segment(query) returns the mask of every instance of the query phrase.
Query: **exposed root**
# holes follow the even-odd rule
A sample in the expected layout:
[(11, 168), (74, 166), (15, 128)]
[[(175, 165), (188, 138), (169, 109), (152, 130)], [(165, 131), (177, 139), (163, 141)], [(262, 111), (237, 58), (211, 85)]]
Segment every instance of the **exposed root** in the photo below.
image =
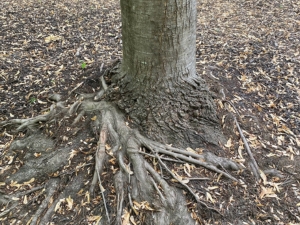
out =
[(17, 193), (13, 195), (0, 195), (0, 204), (4, 205), (9, 205), (10, 202), (13, 202), (13, 204), (7, 209), (0, 213), (0, 218), (6, 215), (15, 209), (19, 204), (18, 199), (24, 196), (39, 190), (43, 188), (43, 186), (37, 186), (39, 187), (35, 187), (30, 190), (25, 191)]
[(114, 183), (117, 195), (117, 207), (116, 212), (117, 210), (116, 217), (116, 224), (121, 224), (122, 220), (121, 219), (123, 211), (123, 205), (124, 201), (125, 189), (123, 179), (123, 175), (121, 171), (119, 171), (114, 177)]
[(191, 163), (193, 164), (202, 166), (208, 169), (221, 174), (230, 179), (236, 181), (238, 180), (226, 172), (223, 171), (217, 168), (219, 166), (226, 169), (233, 170), (238, 170), (240, 169), (239, 165), (230, 160), (216, 156), (212, 153), (208, 152), (204, 153), (201, 155), (183, 150), (181, 149), (174, 148), (167, 145), (163, 145), (159, 143), (151, 141), (144, 137), (138, 134), (137, 134), (145, 147), (151, 150), (151, 151), (155, 153), (156, 152), (174, 157), (174, 158), (183, 160), (184, 162)]
[(156, 152), (156, 156), (160, 163), (165, 169), (166, 170), (171, 174), (174, 179), (175, 179), (184, 187), (191, 193), (198, 203), (200, 203), (200, 204), (205, 206), (206, 208), (211, 209), (219, 213), (219, 211), (206, 205), (203, 201), (202, 202), (196, 194), (195, 194), (193, 190), (180, 179), (167, 167), (165, 163), (163, 163), (159, 156), (158, 156)]
[[(47, 114), (28, 119), (20, 120), (16, 119), (0, 124), (4, 126), (17, 126), (17, 131), (33, 127), (41, 122), (49, 122), (57, 119), (58, 115), (66, 119), (76, 115), (72, 125), (77, 124), (85, 116), (95, 115), (90, 123), (92, 130), (98, 141), (95, 156), (95, 169), (89, 190), (92, 195), (97, 192), (97, 183), (99, 185), (105, 212), (101, 220), (101, 224), (121, 224), (124, 210), (129, 205), (141, 223), (162, 224), (195, 224), (183, 203), (184, 197), (180, 191), (169, 184), (163, 177), (163, 171), (167, 172), (183, 186), (196, 200), (200, 204), (214, 211), (218, 211), (199, 199), (198, 194), (176, 176), (162, 160), (166, 160), (203, 166), (232, 180), (237, 181), (227, 170), (240, 170), (239, 165), (228, 159), (219, 157), (209, 152), (199, 154), (159, 143), (146, 138), (137, 131), (130, 128), (126, 123), (122, 114), (111, 104), (104, 101), (97, 102), (93, 99), (97, 98), (105, 92), (94, 95), (80, 95), (80, 99), (69, 107), (65, 107), (60, 97), (53, 98), (55, 102)], [(46, 224), (51, 221), (52, 216), (57, 210), (59, 205), (70, 195), (74, 196), (82, 186), (83, 174), (79, 173), (55, 199), (49, 207), (48, 202), (52, 199), (59, 183), (60, 178), (51, 178), (46, 185), (46, 196), (42, 203), (31, 218), (30, 224)], [(101, 181), (102, 173), (109, 155), (116, 159), (120, 169), (114, 176), (114, 187), (116, 195), (116, 208), (113, 214), (107, 207), (109, 203), (106, 199), (104, 188)], [(53, 155), (62, 154), (61, 159), (55, 158), (51, 161), (52, 154), (47, 155), (47, 163), (52, 162), (56, 170), (70, 160), (68, 156), (73, 147), (66, 147), (60, 151), (53, 153)], [(147, 154), (157, 159), (161, 168), (159, 173), (149, 164), (142, 155)], [(27, 178), (22, 172), (22, 168), (27, 168), (25, 164), (13, 177), (17, 182)], [(141, 148), (151, 152), (150, 153), (142, 152)], [(103, 91), (107, 88), (103, 80)], [(36, 171), (40, 171), (41, 167), (36, 167)], [(33, 177), (36, 173), (28, 173)], [(168, 158), (161, 156), (161, 153)]]
[[(83, 185), (82, 183), (83, 173), (81, 173), (74, 177), (72, 181), (68, 183), (67, 187), (65, 188), (63, 192), (58, 195), (58, 196), (52, 203), (48, 208), (40, 220), (39, 225), (44, 225), (48, 224), (51, 219), (52, 215), (58, 210), (60, 205), (63, 201), (70, 196), (76, 196), (76, 194), (80, 189)], [(49, 197), (56, 187), (57, 183), (57, 181), (53, 181), (53, 183), (49, 185), (49, 193), (48, 195)], [(39, 209), (43, 212), (45, 210)], [(31, 225), (35, 224), (31, 223)]]
[(31, 221), (30, 225), (36, 225), (40, 217), (47, 207), (56, 190), (60, 180), (59, 178), (51, 178), (48, 182), (46, 187), (46, 191), (45, 192), (46, 196), (44, 200), (39, 207), (35, 213)]

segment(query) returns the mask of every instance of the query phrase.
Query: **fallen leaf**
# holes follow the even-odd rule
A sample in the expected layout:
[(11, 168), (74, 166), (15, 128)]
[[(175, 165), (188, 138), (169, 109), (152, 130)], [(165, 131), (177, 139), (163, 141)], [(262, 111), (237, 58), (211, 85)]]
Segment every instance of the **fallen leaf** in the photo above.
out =
[(90, 194), (88, 190), (85, 194), (85, 198), (87, 199), (87, 203), (90, 203)]
[(56, 212), (60, 209), (61, 203), (65, 201), (65, 198), (61, 199), (57, 202), (57, 203), (54, 209), (55, 213)]
[(75, 156), (77, 155), (79, 151), (77, 150), (72, 149), (70, 153), (69, 160), (70, 160)]
[(41, 153), (34, 153), (34, 156), (37, 158), (41, 156)]
[(229, 139), (225, 145), (225, 147), (229, 148), (232, 147), (232, 141), (230, 137)]
[(71, 210), (73, 206), (73, 200), (70, 196), (67, 198), (66, 199), (68, 210)]
[(128, 212), (125, 208), (124, 213), (122, 216), (123, 219), (122, 224), (123, 225), (130, 225), (129, 218), (130, 220), (130, 212)]
[(130, 222), (134, 225), (136, 225), (136, 221), (135, 223), (134, 218), (133, 216), (130, 216)]
[(279, 199), (278, 197), (273, 190), (273, 188), (267, 188), (263, 186), (261, 186), (262, 190), (259, 196), (260, 199), (263, 199), (265, 197), (270, 197), (274, 198)]
[(11, 181), (10, 186), (12, 187), (16, 187), (18, 189), (23, 185), (19, 184), (15, 181)]
[(262, 178), (264, 186), (265, 185), (267, 184), (267, 178), (264, 172), (260, 170), (260, 177)]
[(52, 35), (50, 35), (45, 38), (45, 42), (48, 43), (59, 40), (63, 39), (62, 38), (61, 36), (57, 36), (50, 34)]
[(206, 192), (206, 199), (212, 202), (213, 203), (217, 202), (214, 200), (209, 192)]
[(27, 195), (25, 195), (23, 200), (23, 204), (25, 204), (25, 206), (28, 202)]
[(100, 221), (102, 217), (100, 216), (87, 216), (87, 220), (90, 222), (96, 222), (93, 224), (99, 224), (99, 220)]
[(191, 177), (190, 173), (191, 171), (190, 165), (187, 163), (185, 163), (184, 166), (184, 172), (188, 175), (186, 176)]
[(214, 190), (219, 188), (219, 186), (211, 186), (213, 187), (209, 187), (206, 189), (210, 190)]

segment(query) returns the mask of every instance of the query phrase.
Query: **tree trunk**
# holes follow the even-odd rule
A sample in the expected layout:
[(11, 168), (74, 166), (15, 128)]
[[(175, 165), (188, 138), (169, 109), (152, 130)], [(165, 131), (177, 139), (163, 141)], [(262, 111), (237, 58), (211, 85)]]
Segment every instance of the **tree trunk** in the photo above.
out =
[(196, 74), (196, 0), (121, 0), (123, 47), (123, 60), (121, 70), (123, 77), (119, 83), (120, 96), (119, 97), (118, 106), (126, 111), (134, 122), (138, 124), (149, 137), (165, 143), (197, 147), (205, 142), (216, 143), (224, 140), (219, 130), (219, 123), (212, 98), (203, 80)]

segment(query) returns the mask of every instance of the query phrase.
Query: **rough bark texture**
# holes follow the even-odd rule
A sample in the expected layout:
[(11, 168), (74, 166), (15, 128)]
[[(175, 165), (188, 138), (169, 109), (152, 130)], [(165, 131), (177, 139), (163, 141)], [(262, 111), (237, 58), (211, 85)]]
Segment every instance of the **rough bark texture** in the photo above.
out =
[(141, 126), (148, 136), (165, 143), (173, 143), (182, 146), (187, 144), (192, 147), (199, 147), (204, 141), (216, 144), (223, 139), (219, 131), (218, 122), (213, 101), (204, 81), (196, 73), (195, 55), (196, 29), (196, 0), (184, 0), (180, 1), (174, 0), (167, 1), (155, 0), (151, 1), (145, 0), (121, 1), (123, 40), (123, 59), (121, 69), (121, 79), (117, 82), (119, 93), (118, 100), (118, 106), (126, 111), (134, 122)]

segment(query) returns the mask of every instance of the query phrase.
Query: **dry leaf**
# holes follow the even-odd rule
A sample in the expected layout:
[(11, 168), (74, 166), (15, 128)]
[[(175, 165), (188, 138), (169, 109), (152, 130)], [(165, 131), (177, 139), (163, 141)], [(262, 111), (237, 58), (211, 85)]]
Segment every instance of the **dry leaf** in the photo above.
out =
[(188, 182), (191, 180), (188, 179), (184, 179), (180, 181), (184, 184), (190, 183)]
[(135, 223), (134, 218), (133, 216), (130, 216), (130, 222), (134, 225), (136, 225), (136, 221)]
[(189, 152), (191, 152), (197, 154), (197, 152), (193, 149), (189, 147), (188, 147), (185, 149)]
[(90, 203), (90, 194), (88, 190), (85, 194), (85, 198), (87, 199), (87, 203)]
[(87, 216), (87, 220), (90, 222), (96, 222), (93, 224), (98, 224), (102, 217), (100, 216)]
[(59, 40), (63, 39), (62, 38), (61, 36), (57, 36), (50, 34), (52, 35), (50, 35), (45, 38), (45, 42), (48, 43)]
[(263, 199), (265, 197), (270, 197), (279, 199), (273, 190), (273, 188), (267, 188), (263, 186), (261, 186), (262, 190), (259, 196), (260, 199)]
[(214, 200), (209, 192), (206, 192), (206, 198), (207, 200), (212, 202), (213, 203), (217, 202)]
[(229, 148), (232, 147), (232, 141), (230, 137), (229, 139), (225, 145), (225, 147)]
[(27, 195), (25, 195), (23, 200), (23, 204), (25, 204), (25, 206), (28, 202)]
[(103, 192), (105, 191), (105, 189), (100, 183), (100, 191)]
[(70, 160), (75, 156), (77, 155), (79, 151), (77, 150), (72, 149), (70, 153), (69, 160)]
[(68, 210), (71, 210), (73, 206), (73, 199), (69, 196), (70, 197), (66, 198), (67, 206)]
[(124, 213), (122, 216), (123, 220), (122, 222), (122, 225), (130, 225), (129, 218), (130, 220), (130, 214), (125, 208)]
[(23, 183), (23, 185), (29, 185), (29, 184), (34, 182), (35, 180), (35, 178), (32, 178), (28, 181)]
[(41, 153), (34, 153), (34, 155), (36, 158), (41, 156)]
[(65, 201), (65, 198), (61, 199), (57, 202), (57, 203), (54, 210), (56, 213), (60, 208), (61, 203)]
[(267, 184), (267, 178), (264, 172), (260, 170), (259, 173), (260, 171), (260, 177), (262, 178), (264, 186), (265, 185)]
[(8, 161), (7, 163), (8, 165), (12, 164), (13, 160), (14, 160), (14, 156), (9, 156), (7, 157)]
[(191, 171), (190, 165), (187, 163), (185, 163), (184, 166), (184, 172), (188, 175), (186, 176), (191, 177), (190, 173)]
[(238, 153), (240, 158), (243, 159), (242, 151), (244, 148), (244, 147), (240, 145), (238, 148)]
[(206, 189), (210, 190), (214, 190), (219, 188), (219, 186), (211, 186), (213, 187), (209, 187)]
[(11, 180), (10, 186), (12, 187), (16, 187), (18, 189), (23, 185), (16, 183), (18, 182), (12, 181)]

